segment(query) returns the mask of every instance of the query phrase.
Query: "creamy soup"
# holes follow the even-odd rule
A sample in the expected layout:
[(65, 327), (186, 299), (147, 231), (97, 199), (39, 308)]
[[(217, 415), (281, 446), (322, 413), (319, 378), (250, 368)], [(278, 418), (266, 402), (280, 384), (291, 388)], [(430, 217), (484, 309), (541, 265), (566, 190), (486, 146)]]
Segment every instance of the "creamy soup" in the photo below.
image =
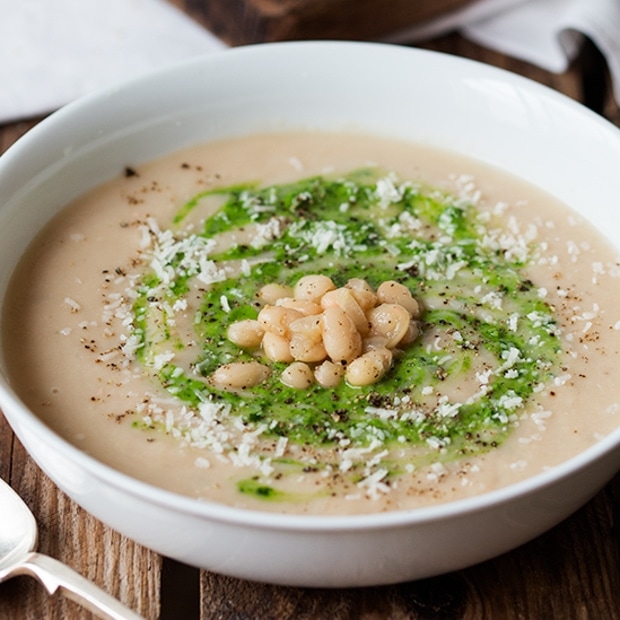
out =
[[(613, 249), (579, 216), (530, 185), (472, 161), (419, 146), (365, 136), (309, 133), (256, 136), (195, 147), (147, 164), (128, 162), (117, 178), (79, 198), (50, 223), (31, 246), (15, 272), (4, 309), (2, 329), (11, 382), (24, 401), (55, 431), (95, 458), (149, 483), (194, 497), (261, 510), (308, 513), (362, 513), (417, 507), (475, 495), (513, 483), (552, 467), (596, 442), (618, 426), (620, 264)], [(303, 361), (310, 377), (302, 387), (285, 380), (292, 360), (269, 356), (264, 341), (239, 346), (229, 327), (243, 321), (255, 322), (266, 305), (282, 308), (298, 281), (309, 275), (327, 276), (336, 288), (352, 289), (361, 280), (374, 294), (383, 282), (396, 283), (418, 304), (408, 336), (392, 346), (385, 368), (372, 383), (353, 385), (346, 372), (351, 359), (328, 359), (342, 378), (331, 385), (314, 379), (323, 360)], [(247, 385), (218, 383), (218, 371), (239, 364), (259, 364), (262, 375)], [(266, 285), (288, 291), (278, 300), (265, 298)], [(364, 351), (374, 348), (365, 324), (360, 337)], [(325, 317), (313, 320), (323, 330)]]

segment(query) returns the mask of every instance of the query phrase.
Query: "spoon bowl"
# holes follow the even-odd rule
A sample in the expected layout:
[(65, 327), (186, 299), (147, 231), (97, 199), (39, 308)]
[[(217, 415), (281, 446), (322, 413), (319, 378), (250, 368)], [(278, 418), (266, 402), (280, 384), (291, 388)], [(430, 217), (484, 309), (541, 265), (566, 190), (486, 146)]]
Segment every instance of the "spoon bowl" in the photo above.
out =
[(24, 502), (13, 490), (10, 486), (0, 479), (0, 503), (2, 507), (2, 519), (0, 529), (0, 582), (12, 577), (12, 570), (27, 554), (35, 549), (38, 539), (36, 522), (31, 512)]
[(69, 598), (79, 603), (100, 618), (115, 620), (140, 620), (139, 616), (91, 582), (69, 567), (50, 557), (36, 552), (38, 532), (35, 518), (25, 503), (7, 483), (0, 479), (0, 503), (1, 509), (0, 532), (0, 583), (18, 575), (29, 575), (38, 579), (46, 588), (51, 595), (59, 589)]

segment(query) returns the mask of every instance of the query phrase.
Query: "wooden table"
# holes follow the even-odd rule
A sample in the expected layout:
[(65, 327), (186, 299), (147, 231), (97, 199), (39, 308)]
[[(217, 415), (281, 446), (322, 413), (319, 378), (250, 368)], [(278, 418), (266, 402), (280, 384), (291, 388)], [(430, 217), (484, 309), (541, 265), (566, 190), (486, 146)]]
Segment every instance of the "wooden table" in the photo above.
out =
[[(73, 567), (144, 616), (150, 618), (190, 620), (196, 618), (229, 620), (296, 619), (384, 619), (454, 620), (463, 619), (620, 619), (620, 475), (578, 512), (541, 537), (505, 555), (465, 570), (425, 580), (384, 587), (337, 590), (316, 590), (274, 586), (241, 581), (184, 566), (133, 543), (93, 518), (60, 492), (30, 459), (0, 414), (0, 475), (19, 492), (33, 511), (40, 527), (40, 549)], [(620, 112), (610, 97), (605, 69), (597, 52), (589, 44), (567, 73), (558, 76), (481, 48), (454, 34), (426, 43), (425, 47), (472, 58), (526, 75), (582, 101), (620, 126)], [(42, 586), (31, 578), (19, 577), (0, 586), (0, 618), (8, 620), (91, 618), (90, 614), (60, 596), (49, 597)], [(39, 119), (0, 126), (0, 153), (32, 127)], [(204, 20), (199, 1), (172, 0), (199, 21)]]

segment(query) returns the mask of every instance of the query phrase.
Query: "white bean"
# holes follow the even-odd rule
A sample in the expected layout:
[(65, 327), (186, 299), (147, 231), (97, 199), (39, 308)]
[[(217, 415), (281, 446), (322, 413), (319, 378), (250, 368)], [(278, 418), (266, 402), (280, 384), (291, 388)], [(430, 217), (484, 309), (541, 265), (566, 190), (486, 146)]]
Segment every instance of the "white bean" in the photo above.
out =
[(228, 339), (239, 347), (246, 348), (255, 348), (260, 346), (262, 338), (264, 334), (264, 330), (259, 321), (252, 319), (246, 319), (232, 323), (228, 328), (227, 333)]
[(389, 339), (384, 336), (374, 335), (369, 335), (363, 339), (362, 353), (372, 349), (383, 348), (387, 348), (387, 343)]
[(316, 315), (321, 313), (322, 309), (320, 305), (314, 301), (289, 298), (282, 298), (277, 301), (275, 305), (293, 309), (306, 316)]
[(269, 376), (270, 372), (269, 368), (258, 362), (236, 362), (220, 366), (212, 375), (212, 381), (218, 387), (225, 389), (246, 389), (255, 386), (262, 382)]
[(371, 286), (363, 279), (353, 278), (346, 283), (345, 287), (351, 290), (353, 295), (362, 309), (366, 311), (377, 305), (377, 297)]
[(369, 330), (369, 324), (363, 309), (360, 306), (354, 295), (352, 290), (344, 287), (327, 292), (321, 299), (321, 305), (324, 310), (330, 308), (339, 307), (351, 318), (357, 330), (363, 335), (367, 334)]
[(320, 316), (307, 316), (294, 321), (289, 326), (292, 335), (298, 334), (302, 334), (314, 343), (322, 342), (322, 320)]
[(294, 288), (294, 297), (297, 299), (309, 301), (314, 301), (318, 300), (328, 291), (336, 288), (332, 280), (326, 276), (318, 274), (313, 274), (311, 275), (303, 276), (296, 284)]
[(339, 306), (338, 299), (339, 301), (339, 289), (335, 289), (326, 292), (321, 298), (320, 301), (321, 308), (324, 310), (335, 307)]
[[(228, 338), (240, 347), (251, 349), (261, 346), (265, 357), (271, 361), (290, 363), (281, 376), (282, 383), (298, 389), (307, 388), (315, 381), (324, 387), (336, 387), (344, 376), (351, 385), (369, 385), (381, 379), (392, 365), (394, 347), (411, 344), (419, 336), (420, 326), (416, 320), (420, 315), (420, 307), (408, 288), (395, 281), (384, 281), (375, 292), (365, 280), (357, 278), (350, 279), (344, 287), (337, 288), (331, 279), (321, 274), (311, 274), (301, 278), (293, 288), (275, 283), (268, 284), (261, 288), (257, 295), (264, 304), (256, 320), (242, 320), (231, 324), (227, 331)], [(269, 376), (269, 368), (257, 362), (237, 362), (223, 365), (214, 372), (211, 380), (215, 385), (228, 389), (241, 389), (255, 385)]]
[(362, 355), (354, 360), (346, 367), (345, 378), (348, 383), (355, 386), (361, 386), (374, 384), (382, 378), (390, 367), (390, 364), (386, 362), (386, 357), (378, 350), (372, 349)]
[(353, 322), (347, 314), (340, 307), (334, 307), (325, 309), (323, 316), (323, 342), (326, 352), (333, 362), (339, 362), (343, 361), (348, 363), (360, 355), (362, 347), (362, 339)]
[(420, 327), (417, 321), (411, 320), (407, 331), (403, 337), (397, 345), (405, 346), (410, 344), (414, 342), (418, 337), (420, 333)]
[(391, 349), (388, 349), (386, 346), (378, 344), (371, 344), (365, 341), (364, 353), (371, 351), (375, 351), (382, 359), (385, 365), (389, 368), (392, 364), (394, 355)]
[(382, 304), (369, 311), (368, 316), (370, 324), (370, 336), (381, 336), (387, 339), (386, 346), (393, 349), (407, 333), (409, 329), (411, 318), (407, 310), (402, 306), (398, 304)]
[(314, 371), (315, 378), (318, 384), (325, 388), (335, 387), (340, 384), (344, 375), (344, 368), (341, 364), (333, 362), (329, 360), (326, 360), (316, 367)]
[(362, 336), (367, 334), (369, 331), (369, 322), (363, 310), (356, 299), (352, 290), (343, 287), (343, 288), (338, 289), (338, 304), (343, 310), (352, 320), (357, 330)]
[(293, 289), (287, 286), (275, 283), (270, 283), (262, 287), (258, 292), (257, 297), (261, 303), (266, 304), (274, 305), (279, 299), (287, 297), (292, 297), (293, 293)]
[(292, 362), (294, 359), (290, 351), (290, 342), (287, 338), (271, 332), (266, 332), (262, 340), (262, 348), (265, 355), (270, 361), (278, 362)]
[(369, 292), (373, 292), (373, 288), (366, 280), (359, 278), (350, 278), (344, 286), (353, 290), (363, 290)]
[(314, 378), (313, 373), (309, 366), (302, 362), (292, 362), (282, 373), (280, 378), (283, 384), (296, 389), (306, 389), (312, 385)]
[(293, 359), (304, 362), (318, 362), (322, 361), (326, 358), (327, 354), (323, 344), (321, 341), (313, 341), (305, 335), (300, 333), (294, 333), (291, 339), (289, 347), (290, 353)]
[(413, 298), (410, 290), (405, 286), (395, 281), (386, 281), (381, 284), (377, 290), (377, 298), (380, 303), (394, 304), (398, 304), (402, 306), (408, 311), (412, 318), (418, 318), (420, 314), (420, 310), (418, 302)]
[(303, 317), (304, 315), (296, 310), (279, 306), (267, 305), (259, 312), (258, 320), (265, 331), (273, 333), (286, 338), (290, 333), (290, 324), (294, 321)]

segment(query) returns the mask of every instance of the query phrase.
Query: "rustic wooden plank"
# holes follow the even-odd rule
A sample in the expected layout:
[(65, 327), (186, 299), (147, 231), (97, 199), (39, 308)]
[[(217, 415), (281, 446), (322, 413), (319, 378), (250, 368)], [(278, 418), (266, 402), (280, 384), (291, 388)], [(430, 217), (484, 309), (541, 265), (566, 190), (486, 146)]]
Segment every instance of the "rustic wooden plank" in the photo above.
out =
[(15, 141), (23, 135), (41, 120), (39, 117), (35, 119), (29, 119), (14, 123), (2, 125), (0, 125), (0, 154), (7, 150)]
[[(434, 579), (389, 586), (353, 589), (320, 589), (286, 588), (223, 577), (204, 572), (203, 577), (203, 619), (216, 617), (222, 620), (230, 620), (246, 617), (261, 620), (276, 618), (280, 620), (347, 620), (352, 619), (365, 620), (382, 619), (399, 620), (429, 617), (452, 618), (456, 620), (462, 617), (466, 607), (466, 583), (458, 574), (441, 576)], [(425, 616), (426, 610), (434, 610), (442, 615)]]
[(164, 557), (162, 564), (160, 592), (160, 620), (194, 620), (200, 617), (201, 602), (200, 597), (200, 570), (168, 558)]
[(465, 571), (480, 610), (479, 617), (502, 618), (616, 618), (620, 607), (618, 556), (614, 543), (613, 520), (609, 487), (571, 517), (552, 530), (510, 553)]
[(9, 425), (4, 416), (0, 414), (0, 477), (7, 481), (10, 479), (11, 469), (11, 459), (15, 437)]

